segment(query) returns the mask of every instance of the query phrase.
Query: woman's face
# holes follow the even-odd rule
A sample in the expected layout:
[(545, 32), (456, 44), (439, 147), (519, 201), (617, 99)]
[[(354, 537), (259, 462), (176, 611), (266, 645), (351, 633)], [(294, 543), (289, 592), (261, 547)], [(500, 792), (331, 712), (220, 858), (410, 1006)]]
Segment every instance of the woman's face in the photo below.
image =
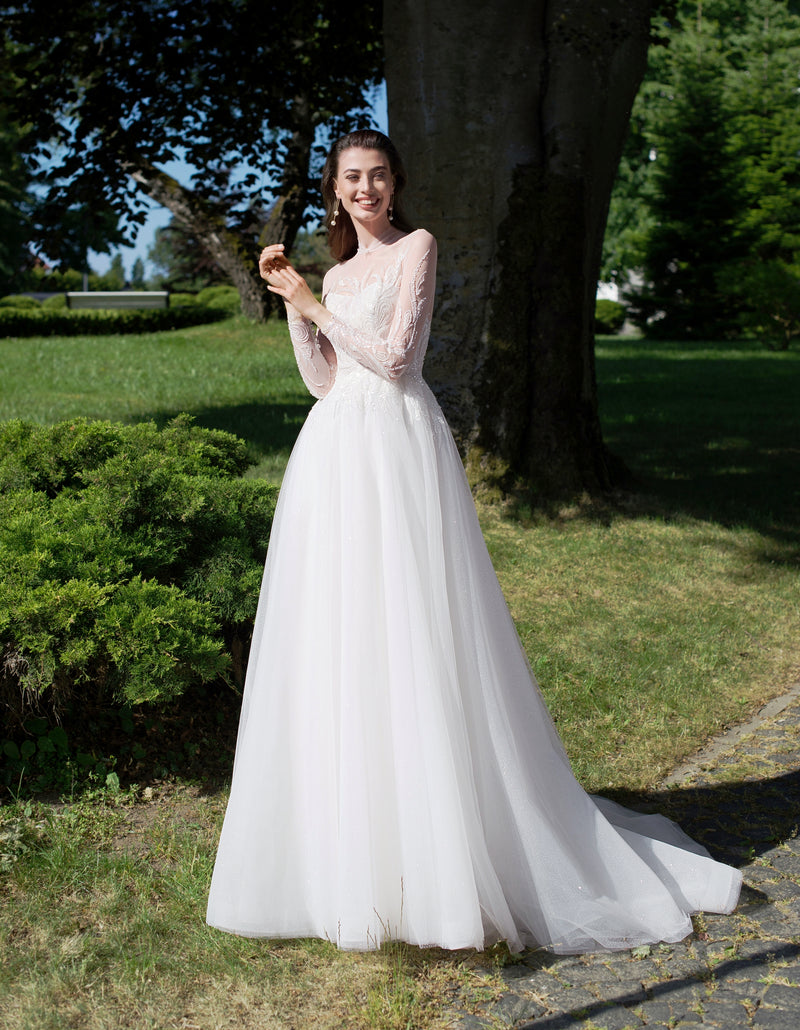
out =
[(341, 205), (348, 212), (356, 226), (361, 225), (373, 232), (388, 224), (388, 213), (393, 191), (393, 181), (388, 157), (383, 151), (351, 148), (341, 152), (334, 188)]

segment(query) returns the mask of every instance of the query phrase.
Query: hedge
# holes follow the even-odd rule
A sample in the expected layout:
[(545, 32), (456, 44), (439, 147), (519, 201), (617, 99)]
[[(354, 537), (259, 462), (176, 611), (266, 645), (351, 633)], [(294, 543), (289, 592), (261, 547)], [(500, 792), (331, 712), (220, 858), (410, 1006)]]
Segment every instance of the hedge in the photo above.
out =
[(0, 337), (12, 337), (94, 335), (125, 333), (145, 333), (182, 328), (221, 320), (229, 316), (230, 310), (197, 305), (155, 309), (81, 310), (73, 311), (40, 307), (28, 309), (0, 305)]
[(15, 295), (11, 294), (0, 298), (0, 309), (5, 308), (13, 308), (19, 310), (40, 310), (42, 305), (38, 299), (27, 295), (21, 294)]
[(77, 418), (48, 428), (19, 420), (0, 424), (0, 696), (7, 721), (0, 731), (13, 751), (26, 736), (24, 725), (33, 712), (55, 724), (61, 710), (86, 698), (109, 706), (171, 700), (192, 685), (220, 681), (236, 686), (242, 682), (277, 490), (261, 481), (240, 477), (247, 465), (244, 442), (227, 433), (197, 428), (183, 415), (160, 430), (152, 422), (133, 426)]
[(201, 289), (195, 296), (196, 302), (214, 309), (222, 309), (237, 313), (241, 306), (241, 298), (235, 287), (227, 284), (218, 284)]

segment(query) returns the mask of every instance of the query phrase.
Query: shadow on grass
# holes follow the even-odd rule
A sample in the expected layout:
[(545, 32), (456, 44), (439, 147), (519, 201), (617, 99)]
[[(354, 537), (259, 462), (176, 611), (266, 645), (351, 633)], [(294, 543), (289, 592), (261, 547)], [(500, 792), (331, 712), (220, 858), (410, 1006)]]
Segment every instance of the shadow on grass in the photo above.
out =
[[(292, 447), (314, 400), (309, 397), (309, 403), (271, 403), (249, 402), (233, 405), (207, 406), (188, 410), (200, 427), (227, 431), (245, 440), (248, 445), (248, 454), (253, 464), (272, 456), (288, 453)], [(161, 427), (187, 409), (183, 408), (170, 411), (145, 411), (136, 417), (144, 420), (151, 420)]]
[[(49, 755), (9, 789), (0, 786), (0, 804), (16, 797), (36, 797), (45, 800), (66, 796), (102, 781), (107, 773), (115, 772), (123, 789), (135, 784), (142, 787), (172, 782), (194, 783), (209, 795), (226, 789), (230, 781), (242, 697), (225, 684), (218, 682), (189, 687), (185, 693), (167, 702), (136, 705), (130, 708), (84, 698), (60, 711), (59, 724), (68, 743), (67, 750)], [(81, 756), (93, 759), (88, 769)]]
[(690, 516), (728, 526), (747, 526), (796, 551), (783, 557), (796, 562), (800, 543), (800, 361), (797, 354), (768, 352), (755, 343), (687, 345), (644, 341), (602, 340), (598, 347), (598, 373), (601, 417), (606, 445), (632, 474), (623, 503), (633, 513)]

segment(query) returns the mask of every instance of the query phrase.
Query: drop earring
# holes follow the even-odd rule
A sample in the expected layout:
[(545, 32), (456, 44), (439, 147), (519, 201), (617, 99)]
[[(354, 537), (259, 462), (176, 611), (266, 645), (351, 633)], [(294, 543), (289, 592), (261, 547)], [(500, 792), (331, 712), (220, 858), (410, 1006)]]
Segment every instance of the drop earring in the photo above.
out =
[(339, 212), (339, 199), (337, 195), (332, 218), (330, 224), (331, 228), (335, 226), (337, 217)]
[(388, 219), (391, 223), (393, 220), (393, 194), (392, 194), (388, 208), (387, 215), (388, 213)]

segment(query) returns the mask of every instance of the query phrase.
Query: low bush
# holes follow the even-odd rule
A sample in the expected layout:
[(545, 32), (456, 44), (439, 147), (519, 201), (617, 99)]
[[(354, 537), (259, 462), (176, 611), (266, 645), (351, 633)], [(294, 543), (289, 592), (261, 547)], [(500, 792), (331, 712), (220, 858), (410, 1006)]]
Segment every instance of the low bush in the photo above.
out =
[(0, 337), (103, 335), (111, 333), (144, 333), (170, 330), (222, 320), (231, 313), (226, 309), (196, 305), (192, 306), (157, 309), (86, 310), (69, 311), (38, 308), (27, 310), (0, 306)]
[[(17, 278), (20, 289), (33, 292), (63, 292), (69, 290), (83, 290), (83, 272), (72, 269), (67, 269), (63, 271), (39, 268), (34, 268)], [(89, 275), (90, 286), (94, 286), (97, 276)]]
[(56, 293), (42, 300), (42, 308), (45, 310), (63, 311), (68, 309), (66, 294), (64, 293)]
[(170, 701), (190, 686), (219, 680), (241, 685), (274, 507), (275, 489), (258, 480), (240, 478), (247, 464), (244, 443), (230, 434), (197, 428), (183, 415), (159, 431), (152, 422), (132, 426), (79, 419), (46, 427), (16, 420), (0, 425), (0, 564), (5, 571), (0, 586), (0, 694), (7, 721), (2, 733), (6, 757), (31, 758), (29, 720), (35, 714), (54, 726), (62, 709), (85, 701), (108, 706)]
[(169, 301), (170, 307), (183, 307), (195, 305), (196, 306), (200, 303), (194, 293), (175, 292), (170, 294)]
[(41, 309), (41, 305), (40, 301), (33, 297), (25, 295), (9, 295), (0, 299), (0, 308), (19, 310), (23, 311), (28, 310), (37, 310)]
[(622, 329), (626, 316), (626, 307), (621, 303), (607, 299), (600, 299), (595, 302), (595, 315), (594, 332), (601, 335), (615, 335)]
[(207, 287), (199, 291), (196, 297), (196, 302), (210, 309), (220, 309), (234, 313), (238, 312), (241, 307), (241, 300), (238, 291), (231, 285), (220, 284), (213, 286)]

